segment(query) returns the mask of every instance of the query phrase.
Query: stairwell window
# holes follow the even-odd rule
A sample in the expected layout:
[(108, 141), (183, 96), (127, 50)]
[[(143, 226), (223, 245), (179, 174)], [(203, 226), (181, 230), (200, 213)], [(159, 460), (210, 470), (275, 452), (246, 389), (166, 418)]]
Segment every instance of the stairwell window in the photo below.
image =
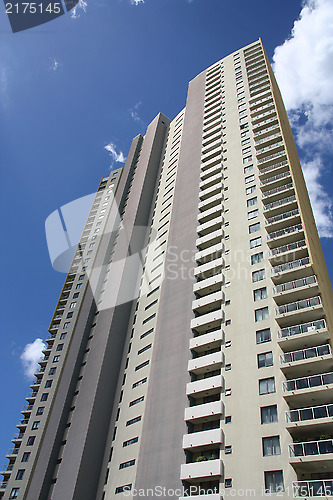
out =
[(261, 414), (261, 424), (273, 423), (278, 421), (277, 405), (269, 405), (271, 406), (262, 407), (260, 408)]
[(261, 269), (257, 271), (254, 271), (252, 274), (252, 282), (256, 282), (265, 279), (266, 276), (265, 269)]
[(273, 377), (269, 377), (271, 378), (260, 379), (259, 382), (259, 395), (263, 395), (267, 394), (274, 393), (276, 392), (275, 385), (275, 378)]
[(254, 234), (252, 233), (256, 232), (260, 230), (260, 222), (255, 223), (257, 224), (253, 224), (249, 226), (249, 234)]
[(279, 436), (271, 436), (273, 437), (268, 437), (262, 438), (262, 442), (263, 454), (264, 458), (266, 456), (280, 455), (281, 453)]
[(263, 307), (265, 308), (262, 308), (255, 310), (255, 320), (256, 322), (265, 320), (266, 319), (269, 317), (269, 312), (268, 307)]

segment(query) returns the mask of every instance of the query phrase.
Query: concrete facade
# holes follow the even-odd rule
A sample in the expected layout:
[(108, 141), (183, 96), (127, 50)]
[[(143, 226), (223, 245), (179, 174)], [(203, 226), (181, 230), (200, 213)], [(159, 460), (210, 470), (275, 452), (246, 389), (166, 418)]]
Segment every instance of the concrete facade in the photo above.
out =
[(230, 497), (329, 498), (333, 490), (333, 363), (331, 344), (333, 295), (299, 160), (282, 99), (260, 39), (217, 62), (190, 81), (186, 106), (172, 121), (160, 113), (150, 124), (144, 137), (138, 136), (133, 141), (124, 169), (115, 171), (102, 180), (50, 324), (50, 338), (23, 415), (0, 490), (0, 498), (37, 500), (107, 500), (130, 497), (215, 500)]

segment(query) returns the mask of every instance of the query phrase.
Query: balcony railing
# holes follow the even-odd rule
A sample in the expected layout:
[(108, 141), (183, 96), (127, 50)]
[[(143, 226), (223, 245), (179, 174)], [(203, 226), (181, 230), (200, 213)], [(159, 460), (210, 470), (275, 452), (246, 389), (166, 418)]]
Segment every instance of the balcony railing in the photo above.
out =
[(298, 409), (292, 410), (286, 412), (286, 422), (289, 423), (306, 421), (320, 419), (329, 417), (333, 417), (333, 404), (328, 405), (324, 405), (312, 407)]
[(321, 480), (303, 481), (296, 481), (292, 483), (293, 491), (293, 497), (324, 497), (333, 496), (333, 479)]
[(333, 372), (327, 372), (329, 373), (315, 375), (289, 380), (283, 382), (283, 388), (284, 392), (288, 392), (298, 390), (322, 386), (326, 385), (333, 384)]
[(271, 123), (274, 121), (277, 121), (277, 116), (273, 116), (273, 117), (257, 123), (258, 124), (253, 125), (253, 128), (257, 128), (262, 126), (263, 125)]
[(288, 160), (284, 160), (284, 161), (276, 163), (274, 163), (274, 164), (264, 168), (265, 169), (261, 169), (259, 173), (259, 176), (261, 176), (273, 170), (275, 170), (283, 166), (288, 165)]
[(289, 170), (287, 171), (282, 173), (265, 179), (260, 182), (261, 187), (262, 186), (272, 182), (274, 182), (284, 178), (289, 177), (291, 176), (291, 172)]
[(305, 308), (312, 307), (316, 306), (321, 304), (321, 298), (318, 296), (307, 299), (305, 299), (301, 300), (277, 307), (275, 310), (277, 316), (278, 315), (288, 313), (300, 310)]
[(269, 151), (277, 147), (284, 146), (284, 145), (283, 141), (280, 141), (262, 148), (261, 148), (256, 151), (257, 155), (259, 155), (267, 151)]
[(281, 284), (273, 288), (273, 294), (276, 294), (284, 292), (289, 291), (302, 287), (316, 283), (317, 283), (317, 277), (314, 275), (311, 276), (292, 281)]
[(275, 274), (289, 270), (295, 269), (300, 267), (303, 266), (310, 264), (310, 257), (306, 257), (304, 258), (289, 262), (273, 267), (271, 271), (272, 274)]
[(295, 201), (296, 201), (296, 196), (294, 195), (287, 197), (280, 200), (277, 200), (269, 204), (265, 205), (264, 210), (269, 210), (285, 204), (288, 203)]
[(324, 439), (326, 440), (313, 441), (298, 443), (293, 443), (289, 445), (289, 457), (296, 457), (316, 455), (321, 455), (331, 453), (333, 453), (333, 439)]
[[(279, 125), (274, 125), (272, 126), (271, 126), (261, 130), (254, 133), (254, 137), (261, 136), (261, 135), (270, 131), (277, 128), (278, 126)], [(263, 139), (263, 140), (267, 140), (265, 139), (267, 138)]]
[(278, 237), (285, 236), (283, 235), (294, 233), (302, 230), (303, 229), (302, 224), (298, 224), (296, 225), (287, 227), (267, 234), (267, 240), (274, 239)]
[(263, 192), (262, 195), (263, 198), (270, 196), (289, 189), (293, 188), (293, 183), (288, 183), (268, 191)]
[(293, 242), (287, 245), (283, 245), (272, 249), (269, 252), (269, 257), (275, 256), (280, 254), (283, 253), (301, 248), (306, 246), (306, 240), (302, 240), (300, 241)]
[(298, 325), (293, 326), (284, 328), (278, 331), (278, 336), (279, 338), (283, 338), (300, 334), (305, 333), (314, 332), (318, 330), (325, 329), (327, 328), (326, 321), (322, 319), (321, 320), (317, 320), (312, 322), (303, 323)]
[[(266, 138), (260, 139), (257, 141), (255, 141), (255, 146), (257, 146), (263, 143), (273, 139), (277, 137), (281, 137), (281, 133), (280, 131), (276, 133), (275, 133), (265, 137)], [(273, 129), (276, 127), (270, 127)]]
[(289, 218), (293, 216), (299, 215), (299, 211), (298, 209), (294, 209), (294, 210), (286, 212), (283, 213), (267, 219), (266, 222), (266, 224), (271, 224)]
[(309, 359), (326, 355), (332, 354), (331, 350), (330, 345), (326, 344), (325, 345), (314, 347), (296, 351), (291, 352), (280, 355), (280, 363), (282, 364)]
[[(259, 120), (260, 120), (265, 117), (272, 114), (272, 113), (276, 113), (276, 111), (274, 107), (272, 110), (262, 113), (256, 116), (252, 119), (253, 124)], [(257, 123), (254, 125), (258, 125)], [(264, 123), (263, 121), (262, 123)]]
[(286, 154), (286, 152), (287, 151), (283, 150), (264, 157), (264, 158), (258, 160), (258, 163), (259, 165), (263, 163), (278, 157), (282, 156)]

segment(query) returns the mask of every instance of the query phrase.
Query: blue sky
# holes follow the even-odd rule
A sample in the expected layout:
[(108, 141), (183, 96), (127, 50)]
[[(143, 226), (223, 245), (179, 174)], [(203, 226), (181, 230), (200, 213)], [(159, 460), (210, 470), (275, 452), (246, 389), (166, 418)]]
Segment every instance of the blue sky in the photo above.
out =
[[(311, 5), (297, 0), (281, 0), (277, 2), (262, 0), (229, 2), (220, 0), (86, 0), (86, 4), (80, 0), (84, 8), (77, 8), (74, 17), (68, 14), (40, 27), (12, 35), (3, 7), (0, 13), (1, 70), (0, 74), (1, 112), (0, 158), (2, 169), (1, 197), (2, 209), (2, 283), (1, 292), (3, 339), (0, 362), (3, 396), (7, 404), (2, 404), (1, 418), (0, 454), (3, 458), (11, 443), (25, 398), (30, 391), (27, 365), (40, 345), (36, 339), (44, 339), (65, 275), (53, 271), (47, 250), (44, 228), (45, 218), (60, 206), (95, 191), (101, 177), (108, 175), (111, 167), (120, 166), (134, 136), (142, 132), (159, 111), (172, 118), (185, 106), (187, 82), (211, 64), (241, 47), (261, 37), (270, 60), (275, 62), (276, 73), (293, 124), (329, 270), (332, 277), (333, 229), (331, 207), (332, 192), (333, 36), (330, 29), (333, 19), (333, 3), (329, 0), (311, 0)], [(21, 358), (24, 350), (26, 362)]]

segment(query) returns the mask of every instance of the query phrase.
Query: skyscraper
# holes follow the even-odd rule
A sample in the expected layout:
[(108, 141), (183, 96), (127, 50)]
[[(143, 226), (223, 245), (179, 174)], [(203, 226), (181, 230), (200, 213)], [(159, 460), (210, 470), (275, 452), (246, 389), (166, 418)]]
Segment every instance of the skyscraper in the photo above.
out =
[(97, 500), (129, 497), (217, 499), (230, 497), (331, 497), (333, 490), (333, 425), (332, 290), (290, 126), (270, 64), (260, 40), (218, 61), (193, 79), (189, 85), (186, 107), (171, 121), (160, 113), (147, 128), (146, 135), (134, 137), (124, 169), (111, 172), (100, 184), (51, 321), (47, 346), (15, 437), (0, 492), (3, 499), (52, 500)]

